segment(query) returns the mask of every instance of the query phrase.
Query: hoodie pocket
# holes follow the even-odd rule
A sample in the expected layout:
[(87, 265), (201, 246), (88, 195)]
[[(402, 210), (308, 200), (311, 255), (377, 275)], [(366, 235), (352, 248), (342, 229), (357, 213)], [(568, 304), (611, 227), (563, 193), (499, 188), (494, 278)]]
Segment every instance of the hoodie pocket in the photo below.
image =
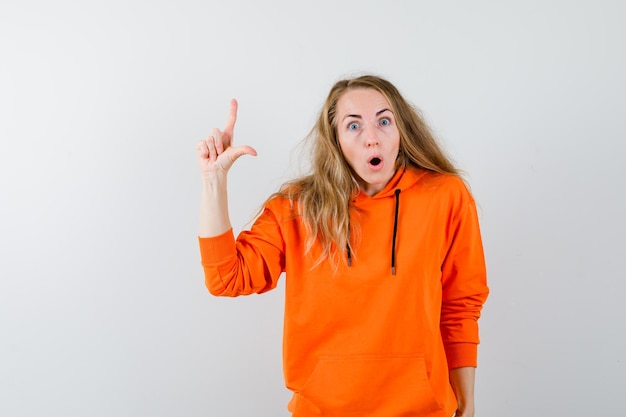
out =
[(308, 380), (297, 395), (294, 416), (300, 411), (328, 416), (344, 417), (403, 416), (428, 415), (441, 409), (434, 395), (427, 376), (424, 357), (411, 355), (395, 355), (391, 356), (327, 357), (321, 357)]

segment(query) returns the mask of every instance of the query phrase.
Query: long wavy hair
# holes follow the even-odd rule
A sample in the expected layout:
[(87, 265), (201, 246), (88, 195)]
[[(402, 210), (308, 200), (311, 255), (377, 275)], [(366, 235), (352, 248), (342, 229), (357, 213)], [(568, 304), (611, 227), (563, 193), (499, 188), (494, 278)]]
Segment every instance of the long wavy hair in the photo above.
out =
[(405, 100), (394, 85), (381, 77), (370, 75), (364, 75), (354, 78), (341, 80), (334, 84), (330, 91), (317, 121), (307, 138), (311, 145), (312, 155), (310, 174), (284, 184), (280, 191), (269, 198), (280, 197), (289, 199), (308, 231), (305, 246), (308, 252), (318, 240), (323, 251), (314, 264), (317, 265), (329, 257), (336, 266), (337, 255), (346, 249), (354, 253), (350, 237), (359, 235), (359, 225), (350, 219), (352, 197), (359, 191), (355, 175), (344, 156), (339, 145), (337, 134), (336, 105), (342, 94), (354, 89), (373, 89), (381, 93), (388, 101), (395, 117), (400, 137), (399, 153), (396, 162), (396, 169), (410, 167), (441, 173), (459, 175), (458, 171), (437, 142), (418, 109)]

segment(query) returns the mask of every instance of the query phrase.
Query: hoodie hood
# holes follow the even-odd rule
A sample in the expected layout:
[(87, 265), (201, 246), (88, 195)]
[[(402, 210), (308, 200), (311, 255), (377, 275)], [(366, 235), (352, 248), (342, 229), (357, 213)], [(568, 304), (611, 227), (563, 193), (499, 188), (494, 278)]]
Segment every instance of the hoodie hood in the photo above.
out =
[(384, 188), (378, 193), (373, 196), (369, 196), (361, 190), (353, 197), (352, 201), (357, 207), (361, 204), (374, 199), (379, 199), (394, 196), (396, 189), (402, 191), (408, 189), (419, 181), (428, 172), (424, 170), (418, 170), (414, 168), (404, 168), (400, 167)]

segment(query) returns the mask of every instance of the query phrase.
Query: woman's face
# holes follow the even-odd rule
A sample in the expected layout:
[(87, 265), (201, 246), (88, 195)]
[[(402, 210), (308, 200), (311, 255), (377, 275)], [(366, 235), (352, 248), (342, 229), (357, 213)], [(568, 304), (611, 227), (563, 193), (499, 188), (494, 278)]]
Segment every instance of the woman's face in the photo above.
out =
[(336, 106), (336, 125), (338, 141), (343, 154), (357, 176), (357, 180), (362, 191), (371, 196), (381, 191), (395, 174), (396, 160), (399, 151), (400, 137), (395, 118), (390, 105), (384, 96), (376, 90), (367, 88), (351, 89), (344, 93), (339, 99)]

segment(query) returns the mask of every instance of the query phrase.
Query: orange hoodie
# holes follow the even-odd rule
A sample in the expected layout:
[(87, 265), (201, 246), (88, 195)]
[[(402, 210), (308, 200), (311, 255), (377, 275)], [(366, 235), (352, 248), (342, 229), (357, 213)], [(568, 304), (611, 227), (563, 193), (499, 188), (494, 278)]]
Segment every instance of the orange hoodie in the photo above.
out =
[(277, 198), (269, 201), (250, 231), (243, 231), (235, 241), (232, 230), (216, 237), (199, 239), (207, 288), (214, 295), (235, 296), (269, 291), (275, 287), (281, 273), (285, 272), (284, 371), (286, 386), (295, 393), (288, 407), (294, 417), (325, 416), (342, 417), (451, 416), (456, 409), (456, 400), (449, 382), (448, 369), (465, 366), (476, 366), (478, 335), (477, 319), (488, 294), (484, 258), (475, 204), (463, 182), (458, 177), (408, 169), (397, 173), (384, 190), (372, 197), (360, 192), (353, 201), (353, 220), (360, 224), (361, 235), (353, 238), (354, 253), (348, 255), (351, 262), (335, 266), (329, 262), (312, 267), (322, 250), (317, 246), (305, 251), (306, 230), (287, 199)]

